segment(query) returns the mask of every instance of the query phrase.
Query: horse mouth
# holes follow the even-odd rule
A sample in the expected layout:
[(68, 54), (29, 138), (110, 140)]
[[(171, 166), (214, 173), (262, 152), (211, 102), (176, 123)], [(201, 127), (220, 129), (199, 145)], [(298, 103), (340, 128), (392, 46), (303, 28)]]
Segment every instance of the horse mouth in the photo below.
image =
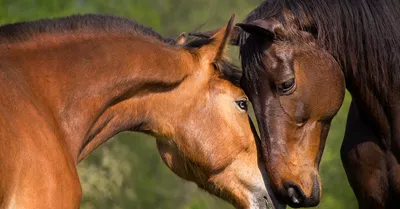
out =
[(272, 201), (274, 200), (268, 195), (263, 197), (265, 203), (266, 209), (285, 209), (286, 207), (286, 205), (280, 202), (276, 199), (273, 199), (276, 201)]
[(263, 198), (265, 202), (266, 208), (267, 209), (275, 209), (275, 208), (270, 197), (264, 196)]

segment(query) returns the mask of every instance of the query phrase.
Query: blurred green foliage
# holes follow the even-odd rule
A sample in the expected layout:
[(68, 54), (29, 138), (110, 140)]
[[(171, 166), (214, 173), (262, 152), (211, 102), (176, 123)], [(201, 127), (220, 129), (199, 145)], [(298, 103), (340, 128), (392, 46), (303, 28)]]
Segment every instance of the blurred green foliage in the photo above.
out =
[[(148, 209), (192, 209), (233, 208), (230, 205), (200, 190), (192, 183), (186, 182), (177, 177), (162, 163), (156, 149), (155, 139), (141, 134), (123, 133), (99, 148), (78, 166), (83, 190), (82, 209), (123, 209), (127, 208)], [(216, 28), (226, 24), (231, 14), (236, 13), (239, 21), (260, 3), (261, 0), (120, 0), (0, 0), (0, 24), (22, 21), (87, 13), (97, 13), (117, 15), (133, 19), (143, 24), (151, 27), (166, 37), (173, 37), (184, 31), (192, 31), (196, 29), (208, 30)], [(321, 203), (317, 208), (325, 209), (356, 208), (357, 204), (346, 178), (342, 165), (339, 152), (343, 136), (349, 104), (351, 97), (347, 95), (344, 105), (333, 123), (327, 143), (320, 170), (323, 182), (323, 198)], [(237, 49), (233, 49), (230, 54), (233, 60), (238, 61)]]

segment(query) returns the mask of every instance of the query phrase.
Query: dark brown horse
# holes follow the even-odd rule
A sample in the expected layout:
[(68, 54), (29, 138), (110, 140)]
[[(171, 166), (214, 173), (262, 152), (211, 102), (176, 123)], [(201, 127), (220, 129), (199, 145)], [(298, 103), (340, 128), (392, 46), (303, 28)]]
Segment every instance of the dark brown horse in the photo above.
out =
[(400, 105), (400, 11), (400, 1), (393, 0), (266, 0), (248, 16), (240, 27), (247, 32), (241, 34), (235, 43), (241, 45), (240, 53), (244, 70), (242, 85), (254, 106), (261, 133), (262, 142), (267, 170), (270, 176), (272, 187), (281, 200), (294, 207), (305, 207), (318, 205), (321, 195), (321, 186), (318, 169), (331, 121), (341, 106), (344, 95), (345, 85), (352, 95), (353, 99), (349, 114), (345, 137), (341, 151), (342, 160), (350, 183), (357, 197), (360, 208), (398, 208), (400, 195)]
[(237, 70), (224, 59), (225, 43), (233, 29), (233, 19), (210, 39), (183, 44), (182, 37), (177, 40), (163, 38), (152, 30), (127, 19), (108, 16), (87, 15), (14, 24), (0, 27), (0, 166), (0, 208), (69, 208), (79, 208), (81, 189), (75, 166), (97, 147), (119, 132), (126, 131), (144, 132), (156, 137), (159, 151), (166, 165), (179, 176), (197, 184), (202, 188), (232, 203), (238, 208), (251, 209), (266, 208), (267, 191), (265, 167), (258, 154), (256, 141), (249, 122), (246, 103), (247, 98), (243, 91), (231, 82), (238, 81)]

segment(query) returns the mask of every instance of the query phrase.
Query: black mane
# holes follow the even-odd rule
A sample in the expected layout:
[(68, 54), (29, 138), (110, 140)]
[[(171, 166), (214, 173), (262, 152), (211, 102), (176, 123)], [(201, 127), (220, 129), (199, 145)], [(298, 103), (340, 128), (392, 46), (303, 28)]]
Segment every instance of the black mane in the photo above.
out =
[(151, 37), (162, 42), (169, 43), (173, 43), (174, 39), (166, 39), (150, 28), (142, 25), (134, 21), (125, 18), (107, 15), (89, 14), (84, 15), (75, 15), (67, 17), (51, 19), (44, 19), (27, 22), (22, 22), (0, 26), (0, 42), (11, 42), (28, 40), (38, 34), (47, 33), (55, 34), (72, 32), (73, 33), (84, 32), (107, 33), (111, 33), (115, 32), (120, 33), (125, 33), (138, 34)]
[(242, 76), (242, 72), (237, 68), (237, 66), (230, 62), (226, 59), (222, 59), (214, 63), (218, 71), (222, 74), (224, 78), (232, 83), (237, 86), (240, 87), (240, 81)]
[[(296, 23), (302, 30), (310, 32), (315, 36), (319, 45), (330, 52), (340, 64), (345, 74), (347, 87), (356, 101), (363, 103), (367, 112), (375, 118), (387, 111), (392, 94), (400, 87), (400, 1), (396, 0), (265, 0), (262, 4), (248, 15), (244, 22), (248, 23), (258, 19), (276, 18), (285, 26), (285, 10), (293, 14)], [(260, 50), (255, 45), (254, 41), (241, 47), (241, 55), (243, 66), (251, 65), (245, 70), (256, 71), (253, 61), (258, 62)], [(256, 76), (256, 72), (245, 72), (245, 76)], [(242, 43), (246, 35), (242, 33), (241, 38)], [(251, 78), (254, 82), (256, 78)]]

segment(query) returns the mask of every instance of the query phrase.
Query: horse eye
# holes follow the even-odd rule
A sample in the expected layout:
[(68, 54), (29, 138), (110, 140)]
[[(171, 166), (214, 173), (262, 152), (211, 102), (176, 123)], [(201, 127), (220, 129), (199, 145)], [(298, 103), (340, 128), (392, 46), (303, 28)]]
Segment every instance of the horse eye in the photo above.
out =
[(236, 102), (239, 108), (246, 111), (248, 110), (247, 101), (248, 100), (241, 100)]
[(295, 79), (293, 78), (291, 79), (290, 79), (280, 84), (279, 83), (278, 89), (281, 94), (286, 94), (290, 91), (292, 90), (295, 85)]

